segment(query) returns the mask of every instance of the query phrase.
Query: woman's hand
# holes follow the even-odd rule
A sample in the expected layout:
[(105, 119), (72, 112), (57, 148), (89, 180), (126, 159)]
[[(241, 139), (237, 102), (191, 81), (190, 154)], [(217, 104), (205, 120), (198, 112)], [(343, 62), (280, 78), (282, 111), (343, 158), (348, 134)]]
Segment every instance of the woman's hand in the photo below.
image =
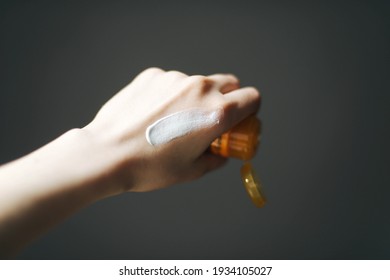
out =
[[(107, 145), (107, 149), (115, 150), (119, 157), (113, 176), (114, 181), (123, 191), (148, 191), (168, 186), (176, 183), (198, 178), (207, 172), (215, 169), (222, 165), (226, 159), (211, 154), (207, 151), (210, 144), (213, 140), (249, 115), (254, 113), (258, 110), (260, 97), (258, 91), (253, 87), (239, 88), (239, 80), (231, 74), (217, 74), (209, 76), (188, 76), (180, 72), (174, 71), (166, 72), (157, 68), (150, 68), (140, 74), (127, 86), (105, 104), (91, 123), (84, 128), (95, 138), (99, 139)], [(146, 128), (157, 120), (170, 114), (196, 107), (201, 107), (208, 111), (215, 111), (219, 116), (219, 123), (214, 126), (204, 128), (157, 147), (151, 145), (146, 141), (145, 134)]]

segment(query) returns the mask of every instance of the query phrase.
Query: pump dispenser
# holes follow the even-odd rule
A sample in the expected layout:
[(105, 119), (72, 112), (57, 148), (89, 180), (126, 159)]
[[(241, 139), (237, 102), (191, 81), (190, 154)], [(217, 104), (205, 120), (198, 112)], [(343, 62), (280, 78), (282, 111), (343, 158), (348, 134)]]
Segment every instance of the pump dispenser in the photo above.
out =
[(246, 161), (241, 169), (241, 177), (247, 192), (254, 204), (258, 207), (263, 207), (266, 201), (266, 199), (262, 191), (262, 186), (255, 173), (250, 162), (246, 162), (253, 158), (260, 143), (261, 129), (261, 123), (259, 119), (257, 119), (255, 115), (251, 115), (238, 124), (229, 131), (223, 134), (212, 142), (210, 149), (212, 153), (225, 157), (231, 157), (240, 159)]

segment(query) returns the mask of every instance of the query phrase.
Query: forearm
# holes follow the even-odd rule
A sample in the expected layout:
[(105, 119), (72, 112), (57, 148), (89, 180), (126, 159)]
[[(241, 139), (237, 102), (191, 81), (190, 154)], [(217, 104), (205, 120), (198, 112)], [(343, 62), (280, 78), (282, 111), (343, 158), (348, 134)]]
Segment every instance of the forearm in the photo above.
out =
[(118, 160), (119, 151), (110, 148), (108, 144), (92, 136), (85, 130), (74, 129), (66, 133), (47, 145), (24, 157), (0, 167), (0, 258), (13, 253), (28, 242), (52, 226), (83, 207), (105, 197), (119, 193), (121, 189), (111, 178)]

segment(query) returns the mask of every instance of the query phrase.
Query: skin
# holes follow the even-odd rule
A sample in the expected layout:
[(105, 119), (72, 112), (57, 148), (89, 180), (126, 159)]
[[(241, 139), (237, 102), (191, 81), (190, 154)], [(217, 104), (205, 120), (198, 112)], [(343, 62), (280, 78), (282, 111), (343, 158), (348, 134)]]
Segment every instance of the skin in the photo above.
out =
[[(129, 84), (107, 102), (88, 125), (79, 129), (72, 129), (41, 148), (21, 158), (0, 167), (0, 257), (5, 258), (14, 256), (20, 249), (53, 226), (78, 210), (101, 199), (126, 192), (143, 192), (155, 190), (198, 178), (210, 171), (217, 169), (225, 163), (226, 159), (208, 153), (210, 142), (248, 116), (258, 111), (260, 103), (260, 94), (254, 87), (240, 88), (238, 79), (232, 74), (217, 74), (209, 76), (191, 76), (175, 71), (164, 71), (158, 68), (149, 68), (142, 72)], [(194, 107), (201, 107), (218, 112), (220, 122), (214, 126), (195, 131), (155, 148), (146, 142), (145, 130), (150, 124), (167, 115)]]

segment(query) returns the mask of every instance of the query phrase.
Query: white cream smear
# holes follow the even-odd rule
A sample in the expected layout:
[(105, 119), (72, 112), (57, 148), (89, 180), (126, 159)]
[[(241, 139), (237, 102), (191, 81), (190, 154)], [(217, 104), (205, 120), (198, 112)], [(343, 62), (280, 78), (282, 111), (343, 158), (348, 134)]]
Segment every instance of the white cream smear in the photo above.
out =
[(211, 111), (200, 108), (192, 108), (187, 110), (177, 112), (162, 118), (158, 120), (148, 127), (145, 134), (148, 143), (154, 146), (162, 145), (171, 141), (174, 139), (184, 136), (194, 131), (213, 126), (219, 123), (219, 118), (220, 114), (219, 110), (215, 111)]

